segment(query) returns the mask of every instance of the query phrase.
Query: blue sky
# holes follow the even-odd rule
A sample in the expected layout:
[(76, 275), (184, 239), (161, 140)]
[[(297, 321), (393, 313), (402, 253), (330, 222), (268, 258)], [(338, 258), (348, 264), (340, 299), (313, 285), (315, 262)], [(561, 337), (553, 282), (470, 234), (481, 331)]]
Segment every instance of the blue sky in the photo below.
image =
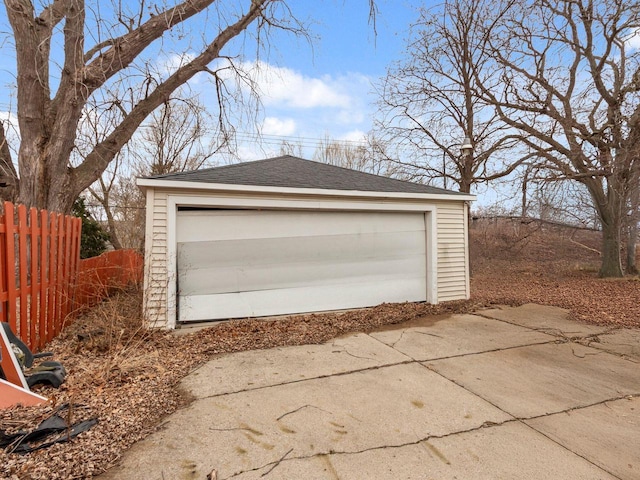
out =
[[(389, 62), (399, 59), (405, 49), (409, 25), (417, 18), (417, 5), (409, 1), (377, 0), (376, 34), (369, 20), (369, 0), (326, 0), (318, 1), (289, 2), (289, 6), (296, 17), (310, 24), (311, 43), (288, 33), (280, 32), (270, 39), (271, 50), (263, 58), (262, 71), (259, 81), (262, 92), (263, 107), (257, 120), (258, 127), (265, 135), (264, 148), (245, 148), (240, 151), (242, 159), (251, 159), (277, 152), (282, 136), (309, 145), (313, 140), (327, 137), (357, 141), (370, 129), (373, 111), (372, 83), (384, 75)], [(15, 109), (11, 85), (15, 83), (15, 65), (9, 27), (4, 10), (4, 6), (0, 6), (0, 26), (2, 30), (0, 45), (0, 112), (6, 112), (10, 105)], [(187, 42), (197, 43), (200, 35), (199, 29), (208, 30), (208, 36), (217, 31), (212, 22), (199, 17), (188, 28)], [(195, 92), (201, 91), (205, 102), (215, 103), (206, 82), (196, 81), (190, 84)], [(171, 53), (183, 48), (165, 43), (165, 62), (172, 64)], [(256, 131), (251, 124), (236, 125), (239, 133), (253, 135)], [(249, 40), (245, 44), (248, 61), (255, 60), (249, 56), (256, 48)], [(151, 47), (150, 57), (161, 63), (163, 55), (155, 56), (158, 47)], [(95, 39), (88, 37), (84, 48), (91, 48)], [(108, 4), (99, 3), (103, 16)], [(88, 11), (88, 23), (94, 11), (91, 7)], [(132, 7), (138, 4), (137, 0), (128, 0)], [(234, 55), (238, 51), (230, 50), (224, 53)], [(304, 151), (308, 157), (313, 151)], [(52, 51), (57, 48), (54, 40)]]
[[(306, 157), (312, 156), (314, 139), (321, 139), (327, 136), (339, 140), (358, 141), (371, 128), (375, 97), (372, 84), (384, 75), (390, 63), (400, 58), (406, 49), (406, 41), (410, 24), (417, 18), (417, 6), (411, 2), (384, 0), (377, 0), (376, 32), (369, 20), (369, 0), (328, 0), (320, 2), (300, 2), (292, 4), (292, 10), (300, 19), (311, 19), (311, 44), (290, 34), (278, 34), (272, 43), (273, 48), (262, 69), (269, 72), (261, 75), (263, 109), (259, 121), (264, 136), (261, 148), (245, 146), (240, 152), (241, 157), (248, 159), (278, 153), (281, 136), (306, 146), (304, 153)], [(244, 126), (241, 131), (246, 134), (251, 128)]]

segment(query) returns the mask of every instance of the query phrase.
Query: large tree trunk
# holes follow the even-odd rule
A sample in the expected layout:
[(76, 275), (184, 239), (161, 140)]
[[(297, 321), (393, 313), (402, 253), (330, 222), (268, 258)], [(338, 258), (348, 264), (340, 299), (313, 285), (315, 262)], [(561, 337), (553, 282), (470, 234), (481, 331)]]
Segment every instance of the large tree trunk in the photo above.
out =
[(625, 196), (620, 193), (624, 190), (623, 185), (624, 179), (613, 176), (607, 178), (605, 184), (601, 178), (587, 178), (582, 181), (590, 193), (600, 221), (602, 226), (602, 247), (601, 266), (599, 272), (599, 277), (623, 277), (623, 273), (621, 257), (621, 236), (623, 224), (623, 215), (625, 203)]
[(638, 270), (636, 262), (636, 248), (638, 233), (638, 222), (637, 217), (633, 219), (629, 229), (627, 243), (626, 273), (634, 275), (638, 274)]
[(639, 273), (636, 262), (636, 246), (639, 232), (638, 227), (640, 220), (640, 166), (636, 166), (635, 170), (632, 170), (634, 174), (632, 177), (632, 186), (630, 194), (630, 213), (627, 219), (627, 244), (626, 267), (626, 273), (634, 275)]
[(620, 245), (620, 222), (612, 221), (608, 223), (603, 222), (602, 229), (603, 236), (602, 239), (602, 261), (599, 273), (599, 277), (622, 277), (623, 273), (621, 260)]

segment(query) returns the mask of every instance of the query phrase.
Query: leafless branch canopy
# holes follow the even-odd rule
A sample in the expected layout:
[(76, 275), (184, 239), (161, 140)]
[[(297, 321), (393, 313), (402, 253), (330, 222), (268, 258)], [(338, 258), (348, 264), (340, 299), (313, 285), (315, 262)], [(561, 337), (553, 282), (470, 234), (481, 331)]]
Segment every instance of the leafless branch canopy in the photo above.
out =
[[(171, 98), (172, 94), (201, 71), (211, 73), (221, 106), (225, 105), (230, 61), (223, 59), (240, 59), (247, 45), (255, 45), (256, 51), (267, 47), (271, 29), (282, 29), (305, 35), (305, 25), (297, 20), (283, 0), (185, 0), (169, 5), (159, 2), (86, 2), (82, 0), (53, 0), (42, 8), (29, 0), (6, 0), (5, 5), (14, 40), (17, 64), (17, 116), (21, 136), (18, 154), (19, 176), (19, 200), (26, 204), (68, 212), (75, 197), (96, 180), (147, 117)], [(76, 135), (80, 123), (87, 114), (87, 105), (120, 111), (121, 116), (104, 138), (78, 162), (69, 163), (71, 153), (76, 147)], [(175, 51), (164, 50), (169, 45), (175, 46)], [(127, 91), (131, 95), (113, 96)], [(227, 125), (223, 113), (221, 123)]]

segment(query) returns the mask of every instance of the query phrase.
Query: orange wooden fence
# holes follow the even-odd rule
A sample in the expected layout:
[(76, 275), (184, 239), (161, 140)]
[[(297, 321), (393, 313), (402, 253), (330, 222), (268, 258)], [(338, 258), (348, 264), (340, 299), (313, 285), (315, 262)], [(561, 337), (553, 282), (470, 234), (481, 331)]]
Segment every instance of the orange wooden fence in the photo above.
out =
[(142, 283), (143, 274), (143, 258), (136, 250), (116, 250), (103, 253), (99, 256), (81, 260), (76, 281), (74, 304), (77, 308), (94, 305), (115, 292), (120, 291), (131, 285)]
[(82, 219), (53, 212), (39, 211), (34, 208), (27, 210), (22, 204), (16, 208), (11, 202), (4, 202), (4, 214), (0, 215), (0, 321), (8, 321), (14, 331), (30, 348), (37, 350), (59, 333), (63, 323), (72, 308), (73, 286), (78, 268)]

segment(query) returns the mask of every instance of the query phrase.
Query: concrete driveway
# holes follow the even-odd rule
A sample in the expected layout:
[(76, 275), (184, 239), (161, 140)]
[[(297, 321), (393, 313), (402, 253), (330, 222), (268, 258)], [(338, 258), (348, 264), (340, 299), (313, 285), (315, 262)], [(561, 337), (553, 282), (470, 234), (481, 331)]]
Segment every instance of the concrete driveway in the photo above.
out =
[(640, 471), (640, 330), (609, 330), (570, 321), (562, 309), (527, 305), (484, 311), (477, 314), (421, 319), (368, 334), (354, 334), (323, 344), (236, 353), (215, 358), (184, 379), (182, 386), (196, 398), (189, 406), (171, 415), (157, 432), (134, 446), (119, 465), (100, 478), (110, 479), (205, 479), (209, 473), (216, 479), (555, 479), (639, 479)]

